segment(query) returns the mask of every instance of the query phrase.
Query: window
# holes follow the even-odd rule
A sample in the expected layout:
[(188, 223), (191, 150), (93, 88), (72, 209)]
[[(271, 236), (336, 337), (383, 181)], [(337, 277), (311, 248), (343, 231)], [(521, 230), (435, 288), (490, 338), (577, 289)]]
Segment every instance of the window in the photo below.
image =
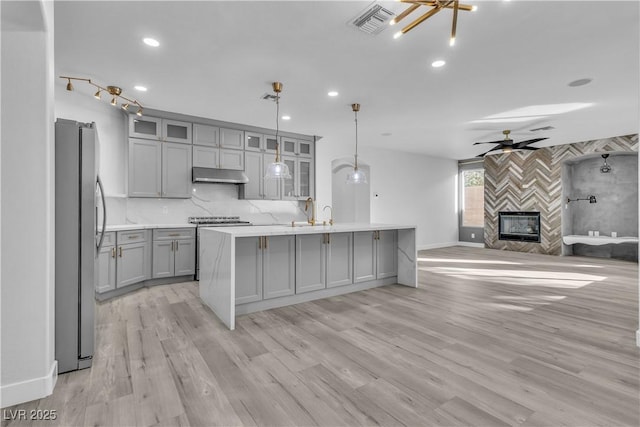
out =
[(468, 169), (461, 171), (461, 187), (462, 227), (484, 227), (484, 169)]

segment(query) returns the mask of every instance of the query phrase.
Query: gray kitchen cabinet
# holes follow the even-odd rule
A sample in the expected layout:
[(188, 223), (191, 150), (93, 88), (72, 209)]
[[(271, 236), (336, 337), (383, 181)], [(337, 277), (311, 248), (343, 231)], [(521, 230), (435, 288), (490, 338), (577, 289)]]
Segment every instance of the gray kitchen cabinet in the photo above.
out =
[(225, 148), (229, 148), (239, 150), (244, 150), (244, 131), (235, 129), (220, 128), (219, 132), (220, 142), (220, 147)]
[(135, 114), (129, 114), (129, 137), (148, 139), (171, 142), (184, 143), (191, 144), (192, 140), (192, 124), (188, 122), (179, 121), (146, 116), (140, 117)]
[(130, 197), (161, 197), (162, 193), (162, 144), (158, 141), (130, 138), (129, 143), (128, 178), (128, 193)]
[(207, 146), (193, 145), (193, 159), (192, 163), (194, 167), (219, 168), (219, 148), (211, 146)]
[(96, 258), (95, 278), (96, 292), (101, 293), (116, 289), (116, 258), (115, 233), (105, 233), (103, 244)]
[(187, 198), (191, 197), (191, 180), (192, 158), (192, 147), (189, 145), (174, 143), (163, 143), (162, 150), (162, 196), (168, 198)]
[(258, 152), (246, 151), (245, 154), (245, 173), (250, 181), (243, 185), (243, 199), (263, 199), (263, 180), (264, 176), (263, 169), (263, 154)]
[(298, 198), (303, 200), (309, 197), (315, 197), (315, 184), (314, 159), (298, 158), (297, 161), (296, 181)]
[(191, 197), (191, 175), (192, 149), (191, 145), (129, 138), (128, 193), (130, 197), (150, 197), (187, 198)]
[(261, 176), (263, 181), (263, 198), (269, 200), (279, 200), (281, 197), (281, 188), (283, 180), (279, 179), (265, 179), (264, 176), (266, 172), (269, 165), (275, 161), (275, 155), (270, 153), (268, 154), (263, 154), (263, 167)]
[(244, 152), (239, 150), (221, 148), (219, 154), (219, 168), (224, 169), (243, 170), (245, 169), (244, 160), (245, 159)]
[(397, 276), (397, 230), (381, 230), (377, 232), (376, 247), (376, 278), (379, 279)]
[(258, 237), (236, 238), (236, 304), (241, 304), (285, 296), (293, 295), (295, 291), (295, 236), (262, 236)]
[(315, 196), (314, 187), (314, 164), (312, 159), (294, 157), (290, 156), (283, 156), (282, 160), (289, 168), (292, 179), (288, 180), (282, 180), (281, 197), (284, 200), (303, 200)]
[(147, 139), (160, 140), (162, 136), (162, 119), (160, 118), (145, 116), (140, 117), (132, 113), (129, 117), (129, 136), (131, 137)]
[(327, 236), (326, 232), (321, 234), (308, 234), (296, 235), (296, 276), (295, 293), (297, 294), (326, 288), (326, 257), (327, 253), (326, 248)]
[(219, 128), (213, 126), (197, 123), (193, 123), (193, 144), (197, 145), (215, 147), (219, 147)]
[(116, 287), (120, 288), (146, 280), (151, 277), (151, 257), (148, 233), (146, 230), (118, 231), (116, 239), (117, 244)]
[(354, 283), (397, 276), (397, 230), (382, 230), (380, 231), (374, 231), (354, 232), (353, 259)]
[(353, 283), (353, 233), (328, 233), (326, 248), (326, 288), (347, 285)]
[(263, 247), (263, 299), (267, 299), (285, 296), (294, 294), (295, 290), (295, 236), (265, 236)]
[(181, 228), (177, 229), (159, 229), (153, 230), (153, 252), (152, 277), (157, 278), (190, 275), (195, 275), (195, 229), (191, 228)]
[(293, 138), (285, 137), (281, 137), (281, 152), (285, 155), (294, 156), (309, 157), (313, 157), (314, 151), (314, 145), (313, 141), (310, 141)]
[(163, 132), (163, 141), (170, 142), (192, 144), (192, 123), (180, 121), (164, 119), (162, 120)]
[(283, 200), (298, 200), (299, 198), (298, 181), (297, 177), (299, 173), (298, 170), (298, 162), (296, 158), (287, 156), (282, 156), (282, 162), (288, 166), (292, 179), (288, 179), (282, 180), (282, 190), (281, 196)]
[(241, 304), (253, 302), (262, 300), (263, 265), (262, 252), (262, 237), (247, 237), (236, 239), (236, 254), (235, 269), (236, 273), (235, 284), (235, 304)]
[(245, 137), (244, 150), (247, 151), (264, 152), (264, 139), (262, 134), (255, 133), (251, 132), (245, 132)]
[(352, 265), (353, 243), (353, 233), (323, 233), (321, 234), (296, 235), (296, 294), (322, 289), (346, 285), (353, 283)]

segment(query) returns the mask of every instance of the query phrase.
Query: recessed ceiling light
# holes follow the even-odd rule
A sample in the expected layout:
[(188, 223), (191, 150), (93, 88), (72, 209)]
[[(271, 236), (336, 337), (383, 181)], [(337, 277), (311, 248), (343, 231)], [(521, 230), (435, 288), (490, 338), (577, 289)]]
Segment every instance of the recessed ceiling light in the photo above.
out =
[(290, 120), (291, 118), (291, 117), (287, 115), (283, 115), (281, 118), (283, 119), (281, 120)]
[(339, 96), (337, 95), (340, 94), (336, 91), (330, 91), (329, 93), (328, 91), (328, 96), (333, 97)]
[(153, 47), (157, 47), (161, 44), (155, 39), (151, 38), (143, 38), (143, 42), (149, 46)]
[(432, 67), (437, 68), (444, 66), (447, 63), (443, 60), (437, 60), (431, 63)]
[(593, 80), (590, 78), (584, 78), (576, 80), (575, 80), (569, 83), (568, 86), (573, 87), (583, 86), (584, 85), (588, 84)]
[(147, 88), (145, 86), (137, 85), (133, 87), (135, 88), (133, 89), (135, 89), (139, 91), (147, 91)]

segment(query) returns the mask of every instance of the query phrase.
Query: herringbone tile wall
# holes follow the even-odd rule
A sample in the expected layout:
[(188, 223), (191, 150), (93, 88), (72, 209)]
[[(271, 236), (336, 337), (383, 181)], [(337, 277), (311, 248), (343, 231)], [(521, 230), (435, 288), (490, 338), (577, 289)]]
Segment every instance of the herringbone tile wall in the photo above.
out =
[[(562, 247), (561, 211), (562, 207), (562, 163), (567, 160), (597, 152), (619, 152), (638, 151), (638, 134), (630, 135), (548, 147), (533, 151), (515, 151), (511, 153), (486, 156), (484, 163), (485, 171), (485, 232), (485, 246), (489, 248), (544, 254), (560, 255)], [(498, 211), (540, 211), (541, 221), (541, 243), (527, 243), (498, 240)]]

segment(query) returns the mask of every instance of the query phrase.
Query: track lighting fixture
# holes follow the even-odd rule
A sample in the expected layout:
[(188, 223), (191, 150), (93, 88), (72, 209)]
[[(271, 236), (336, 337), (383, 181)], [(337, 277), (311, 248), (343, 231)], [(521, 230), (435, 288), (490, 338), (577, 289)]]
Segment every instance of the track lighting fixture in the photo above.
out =
[(390, 21), (390, 25), (394, 25), (402, 20), (422, 6), (432, 8), (425, 13), (406, 26), (401, 30), (395, 33), (393, 37), (398, 38), (423, 22), (443, 9), (453, 9), (453, 16), (450, 40), (449, 42), (450, 46), (454, 46), (456, 41), (457, 19), (459, 10), (466, 11), (474, 11), (478, 8), (475, 6), (460, 4), (458, 0), (445, 1), (441, 0), (428, 1), (422, 0), (399, 0), (400, 2), (410, 4), (410, 6)]
[(86, 78), (81, 78), (66, 76), (61, 76), (59, 77), (68, 80), (66, 87), (66, 91), (73, 91), (74, 87), (71, 82), (73, 80), (84, 81), (98, 89), (93, 96), (100, 101), (101, 95), (103, 91), (112, 96), (110, 103), (113, 106), (117, 106), (119, 98), (123, 99), (125, 101), (122, 105), (122, 110), (128, 111), (129, 106), (133, 104), (138, 107), (136, 114), (141, 117), (143, 113), (143, 106), (136, 100), (130, 99), (122, 95), (122, 88), (115, 86), (107, 86), (106, 88), (99, 85)]
[(272, 88), (275, 93), (276, 111), (276, 154), (275, 161), (267, 166), (267, 170), (265, 175), (265, 179), (291, 179), (289, 168), (287, 164), (281, 161), (279, 150), (279, 121), (280, 117), (279, 112), (279, 105), (280, 93), (282, 90), (283, 86), (281, 82), (272, 82)]

